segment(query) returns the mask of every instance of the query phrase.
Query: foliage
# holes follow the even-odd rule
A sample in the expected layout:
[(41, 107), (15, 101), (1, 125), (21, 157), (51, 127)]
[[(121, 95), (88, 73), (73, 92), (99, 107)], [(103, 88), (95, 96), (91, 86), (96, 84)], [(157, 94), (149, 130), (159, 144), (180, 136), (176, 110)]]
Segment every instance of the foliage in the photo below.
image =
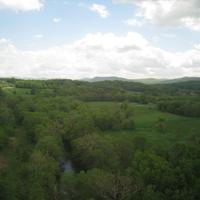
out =
[[(200, 85), (199, 81), (157, 85), (147, 85), (139, 83), (120, 81), (108, 81), (92, 83), (68, 80), (30, 80), (2, 79), (0, 93), (0, 199), (9, 200), (121, 200), (161, 200), (180, 200), (184, 199), (191, 200), (200, 199), (200, 132), (199, 103)], [(70, 172), (65, 169), (66, 161), (71, 161), (73, 168)]]

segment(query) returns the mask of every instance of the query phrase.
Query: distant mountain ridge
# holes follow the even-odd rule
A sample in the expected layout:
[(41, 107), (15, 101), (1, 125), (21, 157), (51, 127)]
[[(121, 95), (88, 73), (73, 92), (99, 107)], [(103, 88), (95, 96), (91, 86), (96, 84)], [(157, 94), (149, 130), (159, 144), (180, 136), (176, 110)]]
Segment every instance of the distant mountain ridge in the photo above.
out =
[(87, 78), (81, 79), (82, 81), (93, 82), (110, 81), (117, 81), (115, 80), (122, 81), (133, 81), (130, 79), (128, 79), (120, 77), (111, 76), (109, 77), (101, 77)]
[(111, 77), (107, 76), (109, 77), (101, 77), (87, 78), (81, 79), (81, 81), (94, 82), (111, 81), (120, 81), (137, 82), (147, 84), (162, 84), (175, 83), (179, 82), (196, 81), (200, 81), (200, 77), (184, 77), (173, 79), (162, 79), (152, 78), (136, 79), (128, 79), (120, 77), (110, 76)]

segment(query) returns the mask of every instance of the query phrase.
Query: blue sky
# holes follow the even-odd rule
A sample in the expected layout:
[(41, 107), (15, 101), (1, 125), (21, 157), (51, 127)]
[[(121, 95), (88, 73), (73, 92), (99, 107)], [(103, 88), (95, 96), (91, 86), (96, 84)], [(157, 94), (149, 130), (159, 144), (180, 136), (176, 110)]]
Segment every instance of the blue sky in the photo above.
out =
[[(200, 65), (199, 50), (200, 44), (200, 3), (196, 0), (185, 1), (183, 0), (160, 0), (156, 1), (146, 0), (95, 0), (75, 0), (71, 1), (67, 0), (12, 0), (0, 0), (0, 76), (5, 76), (28, 77), (39, 78), (43, 77), (50, 78), (60, 77), (76, 79), (85, 77), (115, 75), (129, 78), (158, 77), (167, 77), (192, 76), (200, 74)], [(55, 60), (51, 60), (50, 64), (43, 60), (53, 55), (55, 56)], [(121, 52), (122, 47), (130, 50)], [(22, 59), (24, 55), (27, 55), (23, 63)], [(96, 49), (91, 54), (91, 47)], [(115, 58), (121, 57), (121, 62)], [(19, 62), (17, 57), (22, 58)], [(111, 45), (106, 45), (109, 41)]]
[[(18, 46), (24, 48), (30, 48), (33, 44), (35, 48), (45, 47), (49, 46), (62, 44), (66, 42), (71, 42), (82, 37), (83, 36), (88, 33), (105, 32), (126, 33), (130, 28), (123, 24), (123, 20), (127, 18), (132, 15), (133, 10), (133, 6), (129, 5), (113, 5), (111, 1), (96, 1), (94, 3), (99, 3), (107, 6), (112, 15), (106, 19), (102, 19), (98, 14), (89, 10), (89, 6), (91, 6), (95, 1), (81, 1), (50, 0), (46, 0), (43, 8), (39, 11), (24, 12), (20, 11), (14, 13), (13, 10), (0, 10), (0, 27), (1, 25), (0, 33), (1, 37), (9, 38), (11, 40)], [(33, 41), (33, 36), (38, 34), (42, 34), (45, 38), (41, 41)], [(53, 23), (53, 18), (61, 18), (61, 21), (58, 23)]]

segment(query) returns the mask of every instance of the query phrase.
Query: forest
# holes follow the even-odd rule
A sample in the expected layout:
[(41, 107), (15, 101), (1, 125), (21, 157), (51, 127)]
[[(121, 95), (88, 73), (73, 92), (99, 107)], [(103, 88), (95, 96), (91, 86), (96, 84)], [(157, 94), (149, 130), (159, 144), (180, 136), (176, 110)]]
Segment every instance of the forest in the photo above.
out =
[(0, 79), (0, 199), (5, 200), (196, 200), (200, 198), (200, 81), (194, 80), (179, 83), (159, 84), (147, 84), (124, 81), (111, 81), (93, 82), (66, 80), (25, 80), (10, 78)]

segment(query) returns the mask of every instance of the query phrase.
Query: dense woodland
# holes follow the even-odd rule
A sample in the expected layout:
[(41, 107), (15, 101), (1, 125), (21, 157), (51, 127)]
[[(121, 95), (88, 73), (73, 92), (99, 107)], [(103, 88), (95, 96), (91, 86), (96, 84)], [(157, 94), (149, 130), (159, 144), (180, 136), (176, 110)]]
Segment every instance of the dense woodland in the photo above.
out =
[(196, 200), (200, 198), (200, 81), (191, 81), (178, 83), (147, 85), (141, 83), (121, 81), (106, 81), (93, 83), (68, 80), (32, 80), (0, 79), (0, 199), (5, 200)]

